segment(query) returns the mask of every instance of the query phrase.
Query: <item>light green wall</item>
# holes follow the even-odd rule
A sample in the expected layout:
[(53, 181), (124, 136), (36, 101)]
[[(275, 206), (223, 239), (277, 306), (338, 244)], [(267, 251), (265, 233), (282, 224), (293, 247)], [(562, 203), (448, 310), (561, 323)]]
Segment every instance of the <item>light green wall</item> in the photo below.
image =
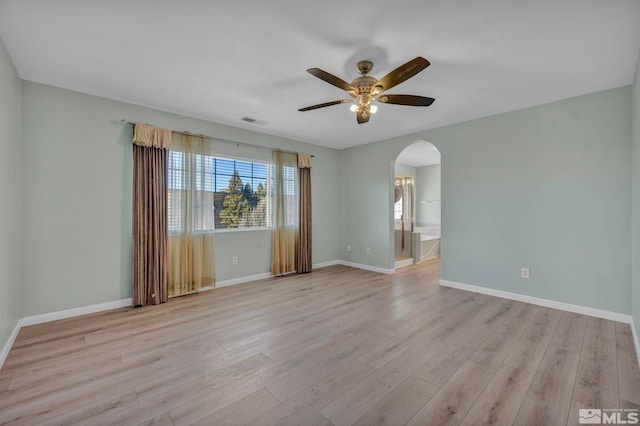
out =
[(632, 98), (632, 165), (633, 172), (632, 191), (632, 272), (632, 313), (635, 323), (636, 331), (640, 334), (640, 56), (639, 54), (634, 80)]
[(415, 181), (416, 175), (416, 168), (414, 167), (403, 164), (396, 162), (394, 167), (395, 171), (395, 175), (409, 176), (414, 178)]
[[(18, 183), (22, 163), (22, 268), (1, 268), (0, 297), (20, 298), (20, 286), (6, 286), (8, 280), (22, 281), (22, 313), (16, 303), (0, 304), (4, 334), (7, 308), (12, 318), (37, 314), (130, 297), (131, 128), (120, 123), (120, 118), (209, 134), (225, 140), (315, 153), (313, 174), (314, 263), (340, 259), (382, 268), (393, 268), (392, 195), (395, 157), (407, 146), (418, 141), (432, 142), (442, 152), (442, 279), (446, 279), (623, 313), (631, 313), (631, 227), (631, 87), (624, 87), (339, 151), (24, 81), (22, 85), (22, 162), (14, 144), (10, 157), (2, 155), (2, 173), (10, 173)], [(221, 281), (268, 272), (271, 238), (267, 231), (249, 231), (238, 233), (219, 233), (216, 237), (217, 279)], [(6, 139), (20, 139), (20, 83), (4, 52), (0, 59), (0, 84), (9, 86), (1, 92), (13, 94), (0, 100), (0, 112), (7, 110), (10, 124), (0, 129), (1, 148), (7, 149)], [(13, 233), (13, 240), (19, 247), (20, 191), (2, 187), (17, 206), (9, 212), (0, 210), (0, 231)], [(268, 151), (222, 143), (220, 153), (252, 158), (268, 155)], [(518, 278), (521, 266), (532, 268), (529, 281)], [(20, 264), (20, 255), (13, 244), (8, 258)], [(634, 274), (633, 298), (638, 299), (637, 281)], [(230, 265), (233, 255), (239, 256), (239, 265)], [(638, 301), (633, 308), (637, 320)]]
[(436, 225), (441, 224), (441, 203), (439, 202), (441, 198), (441, 165), (431, 165), (416, 168), (416, 222), (419, 226), (424, 225)]
[[(442, 279), (449, 280), (628, 314), (631, 310), (630, 296), (631, 128), (631, 86), (619, 88), (507, 113), (348, 149), (340, 156), (349, 166), (345, 173), (345, 188), (353, 202), (349, 203), (341, 234), (341, 255), (351, 261), (384, 268), (392, 268), (391, 204), (393, 161), (405, 147), (417, 141), (431, 142), (441, 151), (442, 159)], [(522, 266), (530, 267), (531, 279), (523, 280), (519, 275)], [(361, 247), (372, 244), (372, 255), (366, 256)], [(356, 250), (348, 253), (343, 249), (348, 240)]]
[(20, 131), (21, 111), (21, 82), (1, 38), (0, 40), (0, 225), (0, 351), (4, 345), (22, 314), (21, 309), (21, 240), (20, 236), (21, 222), (21, 135)]
[[(395, 174), (394, 160), (397, 155), (393, 157), (386, 156), (384, 161), (380, 160), (385, 155), (376, 149), (384, 146), (377, 144), (368, 144), (356, 149), (348, 149), (340, 152), (341, 182), (340, 205), (345, 207), (341, 211), (339, 226), (339, 259), (352, 262), (388, 269), (393, 268), (393, 178)], [(366, 254), (366, 247), (371, 247), (371, 254)], [(351, 245), (352, 250), (347, 252), (347, 245)]]
[[(23, 250), (25, 262), (23, 273), (23, 312), (26, 316), (131, 297), (131, 233), (132, 127), (120, 124), (121, 119), (151, 123), (163, 127), (207, 134), (227, 141), (244, 142), (265, 147), (287, 149), (315, 154), (312, 172), (313, 198), (313, 263), (337, 260), (337, 192), (339, 176), (336, 172), (338, 151), (330, 149), (223, 125), (190, 118), (25, 81), (22, 87), (23, 119)], [(262, 231), (216, 234), (216, 264), (218, 281), (269, 272), (271, 244), (270, 233)], [(270, 150), (219, 142), (219, 152), (249, 158), (270, 158)], [(239, 265), (230, 265), (233, 254), (239, 257)]]

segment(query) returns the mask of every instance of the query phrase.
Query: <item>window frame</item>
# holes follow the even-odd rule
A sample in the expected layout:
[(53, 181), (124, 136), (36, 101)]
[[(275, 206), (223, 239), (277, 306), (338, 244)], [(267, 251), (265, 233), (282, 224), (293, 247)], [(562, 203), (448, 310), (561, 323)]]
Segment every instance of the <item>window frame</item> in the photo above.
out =
[[(213, 229), (201, 230), (192, 230), (193, 234), (227, 233), (234, 232), (261, 231), (271, 231), (273, 228), (273, 197), (272, 193), (273, 167), (273, 160), (250, 158), (226, 154), (212, 153), (208, 154), (199, 154), (210, 158), (232, 161), (238, 161), (248, 163), (254, 163), (266, 166), (265, 188), (266, 192), (265, 197), (267, 201), (266, 214), (266, 226), (241, 227), (233, 228), (221, 228), (215, 227), (215, 220)], [(173, 230), (168, 230), (170, 235), (175, 235), (180, 233), (180, 231)], [(216, 183), (217, 173), (213, 173), (212, 181)], [(172, 169), (168, 164), (167, 169), (169, 174)], [(169, 155), (173, 152), (182, 152), (169, 150)], [(167, 188), (169, 194), (172, 188)], [(214, 184), (214, 194), (216, 193)]]

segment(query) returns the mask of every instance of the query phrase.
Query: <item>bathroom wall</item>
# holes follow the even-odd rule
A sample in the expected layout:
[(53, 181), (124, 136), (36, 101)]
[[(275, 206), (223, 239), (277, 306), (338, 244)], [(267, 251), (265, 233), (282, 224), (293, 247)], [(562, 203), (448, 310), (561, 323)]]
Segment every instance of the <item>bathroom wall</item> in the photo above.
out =
[(416, 168), (416, 222), (418, 226), (437, 225), (441, 224), (441, 165), (431, 165)]

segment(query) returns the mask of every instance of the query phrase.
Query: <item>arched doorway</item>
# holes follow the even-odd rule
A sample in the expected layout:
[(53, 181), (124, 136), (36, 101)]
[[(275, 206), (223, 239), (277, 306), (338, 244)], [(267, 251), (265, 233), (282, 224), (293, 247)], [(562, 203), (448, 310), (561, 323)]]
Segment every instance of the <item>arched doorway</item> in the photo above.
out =
[(398, 156), (394, 164), (393, 228), (394, 256), (395, 267), (399, 267), (440, 256), (441, 224), (441, 158), (439, 150), (431, 143), (423, 141), (417, 141), (404, 149)]

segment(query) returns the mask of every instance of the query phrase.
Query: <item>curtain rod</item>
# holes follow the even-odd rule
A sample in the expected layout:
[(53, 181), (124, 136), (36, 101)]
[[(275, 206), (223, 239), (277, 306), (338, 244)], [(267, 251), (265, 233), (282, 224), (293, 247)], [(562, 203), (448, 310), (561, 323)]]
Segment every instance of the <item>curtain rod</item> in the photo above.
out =
[[(202, 137), (202, 138), (210, 140), (219, 140), (230, 143), (252, 147), (262, 148), (263, 149), (272, 150), (294, 154), (298, 154), (297, 152), (279, 149), (274, 149), (267, 147), (243, 142), (229, 141), (224, 140), (216, 138), (203, 134), (197, 134), (186, 131), (177, 131), (172, 129), (171, 131), (174, 133), (190, 136)], [(130, 125), (135, 126), (136, 123), (123, 119), (122, 118), (121, 123)], [(142, 123), (150, 126), (157, 127), (151, 124)], [(310, 155), (313, 159), (316, 156), (312, 154)]]

